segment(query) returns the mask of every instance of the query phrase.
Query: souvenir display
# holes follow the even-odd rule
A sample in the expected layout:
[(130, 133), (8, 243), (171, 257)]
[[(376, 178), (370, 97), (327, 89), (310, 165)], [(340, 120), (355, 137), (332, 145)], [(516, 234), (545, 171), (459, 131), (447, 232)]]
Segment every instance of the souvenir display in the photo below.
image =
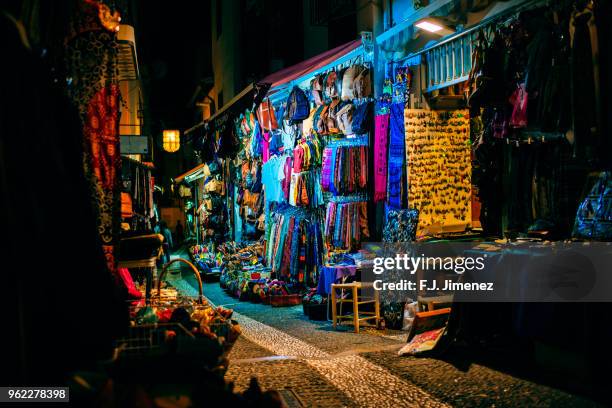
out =
[(471, 159), (469, 115), (468, 110), (446, 111), (437, 111), (406, 109), (405, 114), (406, 149), (409, 206), (419, 210), (419, 219), (418, 228), (422, 229), (432, 226), (458, 226), (464, 229), (471, 225)]

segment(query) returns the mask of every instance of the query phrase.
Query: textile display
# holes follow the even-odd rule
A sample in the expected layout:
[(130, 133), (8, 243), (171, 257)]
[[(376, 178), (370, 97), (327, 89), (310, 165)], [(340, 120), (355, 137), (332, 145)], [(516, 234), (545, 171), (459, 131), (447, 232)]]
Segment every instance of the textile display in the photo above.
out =
[(324, 204), (323, 197), (323, 193), (321, 187), (321, 175), (320, 170), (311, 170), (298, 173), (292, 173), (289, 191), (288, 203), (293, 206), (315, 208)]
[(383, 114), (375, 117), (374, 153), (374, 202), (384, 201), (386, 199), (387, 191), (386, 187), (387, 171), (387, 156), (388, 138), (390, 114)]
[(408, 186), (408, 204), (419, 211), (419, 219), (418, 228), (450, 226), (464, 228), (471, 225), (471, 158), (469, 114), (467, 110), (445, 111), (435, 111), (416, 109), (406, 109), (405, 115), (407, 172)]
[(414, 209), (408, 210), (392, 210), (388, 212), (383, 234), (383, 242), (415, 242), (419, 215), (418, 211)]
[(322, 151), (322, 144), (319, 138), (315, 135), (311, 136), (305, 137), (298, 141), (297, 144), (293, 150), (293, 171), (296, 173), (312, 169), (321, 165)]
[(363, 237), (369, 237), (367, 210), (367, 202), (363, 201), (338, 202), (332, 201), (327, 204), (325, 224), (325, 234), (328, 239), (328, 245), (334, 248), (353, 250), (357, 248)]
[(291, 158), (287, 155), (279, 156), (275, 155), (262, 165), (262, 182), (264, 186), (266, 202), (282, 202), (286, 201), (286, 198), (282, 188), (282, 183), (286, 177), (290, 177), (290, 174), (285, 173), (287, 160)]
[(389, 132), (389, 148), (388, 171), (388, 195), (387, 199), (390, 207), (398, 209), (402, 208), (403, 187), (402, 178), (404, 171), (405, 149), (404, 145), (405, 141), (404, 118), (404, 103), (393, 103), (390, 107)]
[(267, 264), (278, 277), (290, 278), (295, 281), (310, 284), (316, 281), (319, 268), (322, 264), (324, 251), (322, 235), (321, 216), (319, 211), (306, 210), (285, 205), (281, 205), (271, 212), (272, 221), (268, 225), (266, 233), (266, 256)]
[(80, 4), (79, 13), (73, 21), (70, 34), (66, 41), (66, 55), (68, 76), (74, 78), (67, 92), (80, 113), (83, 132), (84, 154), (83, 164), (86, 176), (91, 184), (91, 195), (97, 206), (98, 229), (109, 271), (114, 271), (116, 266), (115, 251), (117, 245), (120, 220), (120, 168), (121, 164), (119, 145), (119, 87), (116, 75), (118, 47), (115, 33), (105, 29), (99, 20), (97, 7), (84, 2)]
[(365, 145), (359, 145), (353, 146), (348, 145), (342, 146), (326, 147), (325, 159), (326, 159), (324, 172), (325, 178), (322, 182), (324, 190), (333, 193), (334, 195), (345, 194), (351, 194), (363, 192), (367, 189), (368, 161), (368, 147)]

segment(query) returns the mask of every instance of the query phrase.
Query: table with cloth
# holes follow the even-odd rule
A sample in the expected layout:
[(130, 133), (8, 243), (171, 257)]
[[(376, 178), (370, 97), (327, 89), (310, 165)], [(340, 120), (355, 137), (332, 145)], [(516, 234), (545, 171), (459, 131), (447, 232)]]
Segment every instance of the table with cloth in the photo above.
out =
[(332, 265), (324, 266), (320, 274), (317, 290), (317, 294), (324, 296), (331, 294), (331, 284), (340, 282), (344, 277), (355, 277), (357, 273), (357, 267), (354, 265), (345, 265), (339, 264), (337, 265)]

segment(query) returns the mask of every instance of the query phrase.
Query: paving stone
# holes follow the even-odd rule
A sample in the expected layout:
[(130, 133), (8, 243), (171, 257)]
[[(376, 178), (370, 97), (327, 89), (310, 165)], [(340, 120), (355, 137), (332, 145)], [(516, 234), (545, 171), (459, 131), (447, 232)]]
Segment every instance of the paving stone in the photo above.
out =
[[(235, 383), (237, 391), (247, 389), (251, 377), (256, 376), (263, 389), (277, 389), (292, 387), (308, 407), (432, 407), (449, 406), (472, 407), (582, 407), (597, 406), (594, 402), (582, 397), (473, 363), (464, 365), (428, 358), (399, 357), (396, 352), (406, 341), (405, 333), (390, 330), (382, 331), (367, 329), (358, 334), (352, 333), (350, 326), (334, 331), (330, 323), (310, 321), (302, 314), (302, 306), (279, 308), (239, 301), (229, 296), (215, 283), (206, 283), (203, 292), (213, 303), (233, 308), (244, 332), (230, 354), (230, 365), (226, 378)], [(187, 274), (173, 281), (181, 290), (195, 292), (195, 280)]]

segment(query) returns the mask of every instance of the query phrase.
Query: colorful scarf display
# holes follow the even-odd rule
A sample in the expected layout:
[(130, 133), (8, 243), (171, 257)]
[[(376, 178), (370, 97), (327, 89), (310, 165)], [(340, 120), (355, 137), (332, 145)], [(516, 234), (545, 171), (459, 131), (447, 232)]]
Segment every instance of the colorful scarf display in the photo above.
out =
[[(323, 189), (336, 195), (353, 194), (363, 192), (367, 189), (368, 157), (368, 147), (364, 145), (349, 146), (340, 146), (329, 148), (331, 152), (331, 157), (328, 161), (324, 170), (326, 179), (322, 181)], [(329, 151), (327, 154), (329, 158)]]
[(388, 138), (390, 114), (384, 114), (375, 116), (375, 129), (374, 152), (374, 202), (384, 201), (386, 199), (387, 191), (387, 156)]
[(311, 170), (303, 172), (291, 174), (291, 178), (288, 203), (293, 206), (315, 208), (324, 204), (323, 195), (321, 188), (321, 175), (320, 170)]
[(390, 108), (390, 120), (389, 127), (390, 131), (389, 144), (388, 179), (388, 203), (390, 207), (398, 209), (402, 208), (402, 175), (404, 172), (405, 147), (404, 146), (405, 141), (404, 120), (404, 103), (393, 103)]
[(284, 205), (276, 208), (271, 214), (271, 222), (266, 234), (267, 245), (266, 250), (267, 263), (279, 277), (290, 278), (295, 281), (312, 284), (316, 281), (320, 266), (323, 262), (324, 249), (323, 245), (321, 221), (321, 212), (301, 209)]
[(368, 226), (367, 209), (367, 202), (363, 201), (355, 201), (353, 202), (329, 202), (327, 206), (325, 226), (325, 234), (328, 239), (328, 245), (334, 248), (353, 250), (357, 248), (363, 237), (370, 237)]

